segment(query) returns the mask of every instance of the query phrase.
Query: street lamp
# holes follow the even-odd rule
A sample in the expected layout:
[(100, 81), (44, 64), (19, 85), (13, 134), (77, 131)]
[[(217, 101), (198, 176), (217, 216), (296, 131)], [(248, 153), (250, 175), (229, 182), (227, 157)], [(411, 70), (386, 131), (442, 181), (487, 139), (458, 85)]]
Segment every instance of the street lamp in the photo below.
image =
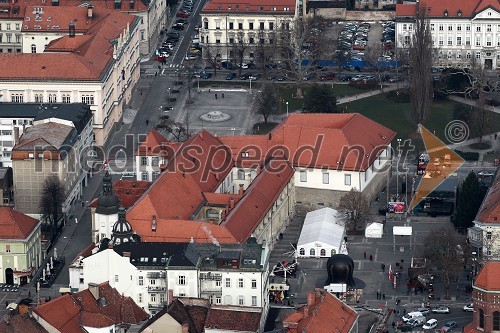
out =
[(169, 88), (167, 89), (169, 94), (168, 103), (170, 106), (171, 98), (171, 88)]
[(249, 78), (250, 86), (250, 95), (252, 92), (252, 80), (253, 79)]
[(231, 128), (232, 134), (234, 137), (235, 135), (236, 128)]
[(289, 106), (288, 108), (289, 103), (287, 100), (286, 105), (286, 112), (287, 118), (289, 115)]

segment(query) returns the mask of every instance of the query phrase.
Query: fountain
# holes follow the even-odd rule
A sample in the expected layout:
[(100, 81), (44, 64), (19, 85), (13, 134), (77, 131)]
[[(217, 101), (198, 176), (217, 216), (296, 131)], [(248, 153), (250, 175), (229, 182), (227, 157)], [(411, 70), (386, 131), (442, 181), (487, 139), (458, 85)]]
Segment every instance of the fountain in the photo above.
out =
[(228, 120), (232, 117), (230, 115), (220, 111), (211, 111), (200, 116), (200, 120), (201, 119), (208, 122), (223, 122)]

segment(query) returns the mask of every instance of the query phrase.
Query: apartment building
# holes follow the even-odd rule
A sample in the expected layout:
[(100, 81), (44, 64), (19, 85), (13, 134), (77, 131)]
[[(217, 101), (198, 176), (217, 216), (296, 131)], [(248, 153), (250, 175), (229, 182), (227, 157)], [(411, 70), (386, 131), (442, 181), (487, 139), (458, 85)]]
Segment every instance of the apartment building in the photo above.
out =
[(425, 11), (429, 21), (433, 45), (436, 49), (436, 55), (434, 65), (446, 67), (456, 66), (461, 67), (469, 67), (474, 63), (479, 63), (487, 70), (497, 70), (500, 66), (500, 3), (496, 0), (449, 1), (431, 0), (396, 5), (396, 42), (399, 50), (409, 46), (414, 30), (414, 18), (418, 8)]

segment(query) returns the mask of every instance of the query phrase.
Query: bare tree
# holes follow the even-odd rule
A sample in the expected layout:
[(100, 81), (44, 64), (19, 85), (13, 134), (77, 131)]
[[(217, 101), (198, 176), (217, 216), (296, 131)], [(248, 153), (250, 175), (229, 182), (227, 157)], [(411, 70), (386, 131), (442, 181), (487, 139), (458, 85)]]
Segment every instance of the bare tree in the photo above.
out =
[(39, 205), (41, 216), (45, 223), (49, 225), (51, 230), (51, 240), (53, 241), (57, 234), (58, 222), (62, 215), (62, 204), (64, 200), (65, 196), (64, 188), (61, 182), (57, 176), (49, 176), (44, 182), (41, 191), (41, 197)]
[(371, 46), (365, 53), (365, 62), (368, 62), (375, 73), (378, 82), (381, 90), (383, 93), (383, 74), (385, 71), (385, 60), (382, 58), (384, 54), (384, 50), (381, 43), (375, 46)]
[(274, 30), (265, 32), (263, 29), (259, 30), (257, 35), (258, 39), (256, 46), (256, 58), (257, 66), (261, 68), (264, 76), (267, 74), (267, 64), (273, 61), (276, 55), (276, 44), (275, 46), (276, 38), (276, 34)]
[(277, 90), (275, 85), (268, 83), (264, 83), (261, 87), (261, 89), (258, 94), (256, 94), (253, 101), (252, 108), (255, 114), (262, 115), (264, 119), (264, 123), (267, 124), (269, 115), (277, 113), (278, 103), (278, 95)]
[(451, 282), (457, 279), (459, 275), (463, 271), (464, 261), (464, 257), (466, 246), (465, 239), (458, 234), (450, 224), (441, 228), (431, 233), (424, 239), (423, 246), (423, 257), (427, 259), (427, 268), (430, 273), (440, 277), (446, 288), (446, 298), (449, 299), (450, 293), (449, 294)]
[(352, 188), (348, 193), (344, 194), (340, 199), (339, 204), (339, 211), (343, 214), (343, 218), (346, 228), (352, 230), (356, 230), (357, 226), (366, 221), (368, 217), (369, 205), (369, 201), (363, 193), (358, 191)]
[(217, 72), (217, 68), (219, 65), (220, 56), (221, 50), (221, 44), (217, 43), (213, 44), (206, 43), (203, 48), (204, 56), (205, 59), (209, 65), (214, 71), (214, 77), (216, 76)]
[(427, 119), (433, 96), (433, 85), (431, 72), (431, 68), (433, 57), (433, 53), (432, 40), (429, 21), (426, 15), (427, 10), (425, 6), (421, 6), (417, 2), (417, 12), (415, 18), (414, 31), (409, 48), (410, 52), (409, 56), (411, 71), (410, 78), (411, 114), (413, 119), (417, 124), (421, 124)]
[(231, 48), (232, 54), (239, 69), (238, 70), (238, 76), (241, 76), (242, 69), (244, 60), (245, 59), (245, 55), (250, 47), (250, 41), (249, 39), (247, 44), (244, 38), (244, 32), (242, 31), (238, 31), (236, 35), (236, 39), (234, 39), (232, 45), (231, 43)]
[(296, 98), (303, 98), (303, 87), (304, 81), (310, 80), (315, 77), (317, 69), (317, 60), (331, 58), (334, 49), (333, 42), (328, 40), (327, 35), (323, 31), (324, 23), (321, 17), (317, 16), (312, 18), (308, 17), (299, 17), (290, 23), (284, 22), (279, 31), (279, 49), (280, 55), (286, 65), (283, 69), (288, 80), (295, 80), (297, 87)]

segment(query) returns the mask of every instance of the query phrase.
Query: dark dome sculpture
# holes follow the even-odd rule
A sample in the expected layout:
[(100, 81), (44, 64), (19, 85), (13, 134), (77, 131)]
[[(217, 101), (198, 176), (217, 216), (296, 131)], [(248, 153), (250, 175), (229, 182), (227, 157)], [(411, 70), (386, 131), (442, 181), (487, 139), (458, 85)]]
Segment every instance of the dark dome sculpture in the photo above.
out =
[(345, 284), (350, 287), (355, 287), (355, 282), (353, 277), (354, 265), (352, 258), (347, 255), (341, 254), (336, 254), (329, 258), (327, 262), (327, 266), (328, 278), (325, 285), (336, 284)]
[(118, 199), (113, 192), (112, 184), (112, 180), (110, 175), (107, 170), (103, 179), (102, 192), (98, 198), (98, 204), (96, 209), (96, 213), (106, 215), (110, 215), (118, 213)]
[(118, 211), (118, 220), (113, 226), (111, 240), (112, 245), (116, 245), (127, 242), (133, 242), (136, 240), (133, 236), (133, 232), (132, 228), (130, 224), (126, 219), (126, 213), (125, 209), (122, 205)]

